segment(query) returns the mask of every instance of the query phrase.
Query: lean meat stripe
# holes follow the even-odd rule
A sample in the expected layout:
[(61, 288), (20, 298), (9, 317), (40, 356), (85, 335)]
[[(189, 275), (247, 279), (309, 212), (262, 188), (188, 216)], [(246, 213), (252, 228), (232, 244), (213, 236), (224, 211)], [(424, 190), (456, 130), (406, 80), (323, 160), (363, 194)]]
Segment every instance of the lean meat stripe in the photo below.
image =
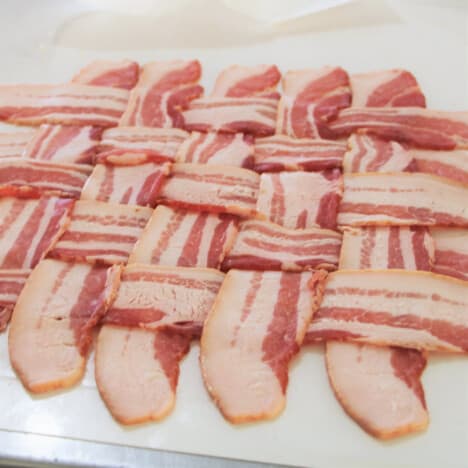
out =
[(440, 274), (451, 276), (468, 281), (468, 229), (444, 228), (431, 228), (430, 232), (435, 244), (435, 259), (433, 271)]
[(0, 270), (0, 332), (5, 330), (10, 319), (14, 307), (17, 301), (19, 295), (24, 286), (26, 280), (31, 272), (29, 269), (9, 269), (5, 270)]
[(0, 158), (16, 158), (23, 157), (26, 148), (29, 142), (35, 135), (35, 131), (31, 130), (26, 131), (8, 132), (0, 132)]

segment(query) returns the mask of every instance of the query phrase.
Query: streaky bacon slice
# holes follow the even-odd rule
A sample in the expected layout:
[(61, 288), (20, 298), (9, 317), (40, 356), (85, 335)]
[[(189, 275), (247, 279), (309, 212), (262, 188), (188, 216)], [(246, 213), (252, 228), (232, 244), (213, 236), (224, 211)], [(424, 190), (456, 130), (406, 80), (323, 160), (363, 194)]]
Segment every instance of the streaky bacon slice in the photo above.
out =
[(5, 330), (10, 319), (14, 307), (17, 301), (19, 295), (31, 271), (30, 269), (9, 269), (3, 270), (0, 270), (0, 332)]
[(451, 150), (457, 148), (468, 148), (468, 112), (453, 112), (432, 110), (414, 107), (386, 108), (357, 108), (353, 107), (341, 111), (336, 119), (328, 123), (328, 129), (334, 137), (344, 137), (356, 132), (367, 133), (389, 140), (404, 142), (416, 147), (439, 150)]
[(190, 134), (180, 129), (163, 129), (147, 127), (115, 127), (104, 131), (96, 160), (99, 163), (108, 163), (116, 165), (122, 165), (139, 164), (150, 161), (155, 162), (174, 161), (179, 148), (182, 143)]
[(348, 74), (341, 67), (324, 67), (320, 69), (312, 69), (289, 71), (283, 78), (284, 93), (280, 101), (276, 132), (297, 138), (329, 138), (330, 133), (324, 122), (335, 116), (340, 110), (351, 105), (351, 93)]
[(448, 178), (461, 183), (468, 185), (468, 150), (437, 151), (431, 150), (410, 149), (409, 153), (414, 162), (414, 170), (418, 172), (429, 173)]
[(9, 331), (9, 353), (12, 366), (23, 384), (30, 392), (41, 393), (69, 387), (79, 381), (84, 372), (85, 364), (92, 340), (93, 330), (114, 298), (119, 283), (120, 267), (91, 266), (86, 264), (68, 263), (52, 260), (43, 260), (36, 267), (28, 279), (19, 297), (14, 310)]
[(93, 201), (81, 200), (76, 202), (71, 217), (71, 221), (65, 232), (50, 252), (49, 256), (69, 261), (78, 261), (109, 264), (125, 263), (135, 243), (140, 236), (153, 211), (150, 208)]
[(348, 340), (378, 345), (397, 346), (431, 351), (468, 352), (468, 282), (446, 276), (423, 271), (391, 270), (339, 270), (329, 275), (320, 309), (316, 312), (307, 334), (307, 342), (325, 340)]
[(38, 125), (46, 123), (73, 125), (91, 125), (105, 127), (116, 126), (126, 107), (129, 96), (128, 91), (116, 88), (69, 83), (57, 85), (0, 85), (0, 120), (23, 125)]
[(27, 269), (34, 268), (37, 264), (53, 246), (66, 228), (73, 205), (73, 200), (56, 198), (43, 198), (35, 200), (26, 200), (7, 197), (0, 199), (0, 269)]
[(341, 142), (322, 140), (324, 139), (294, 138), (283, 135), (274, 135), (274, 136), (258, 139), (255, 141), (255, 164), (254, 169), (258, 172), (305, 171), (319, 171), (334, 168), (340, 168), (343, 163), (343, 157), (346, 150), (346, 144)]
[(408, 71), (400, 69), (391, 69), (387, 70), (351, 75), (350, 79), (352, 94), (352, 107), (426, 107), (426, 102), (424, 94), (420, 88), (416, 79), (412, 73)]
[(83, 185), (90, 174), (92, 170), (92, 166), (82, 164), (54, 163), (43, 161), (35, 161), (23, 158), (9, 158), (0, 160), (0, 196), (14, 196), (28, 198), (38, 198), (43, 195), (53, 196), (53, 195), (71, 198), (79, 198)]
[(30, 140), (34, 137), (35, 131), (33, 130), (29, 130), (27, 131), (5, 132), (0, 132), (0, 158), (16, 158), (23, 157), (25, 149)]
[(94, 168), (83, 189), (81, 196), (81, 200), (94, 200), (132, 205), (149, 206), (154, 206), (165, 177), (170, 173), (170, 163), (157, 164), (152, 162), (145, 163), (145, 164), (126, 166), (118, 166), (98, 164)]
[(468, 186), (459, 184), (447, 179), (427, 174), (415, 173), (358, 173), (358, 174), (344, 174), (344, 193), (338, 216), (338, 224), (342, 226), (349, 225), (353, 226), (366, 225), (402, 225), (449, 226), (468, 227), (468, 215), (464, 201), (468, 199)]
[(190, 131), (208, 132), (212, 131), (232, 133), (244, 133), (253, 135), (259, 137), (273, 135), (275, 132), (275, 125), (277, 116), (278, 100), (273, 98), (253, 97), (207, 97), (194, 100), (190, 103), (189, 109), (182, 112), (183, 118), (183, 129)]
[(203, 87), (197, 84), (201, 76), (201, 66), (198, 60), (186, 61), (153, 62), (149, 63), (142, 67), (136, 87), (131, 91), (128, 106), (120, 121), (120, 126), (135, 126), (169, 128), (180, 127), (183, 121), (180, 112), (188, 106), (191, 100), (198, 98), (203, 94)]
[(397, 142), (385, 140), (370, 135), (360, 134), (352, 134), (348, 140), (348, 151), (344, 154), (343, 169), (344, 173), (373, 172), (400, 172), (417, 168), (409, 151)]
[(214, 164), (241, 167), (251, 169), (253, 166), (254, 140), (252, 136), (239, 133), (232, 134), (226, 133), (217, 133), (211, 132), (207, 133), (193, 132), (188, 139), (185, 140), (179, 148), (176, 159), (180, 163)]
[[(288, 366), (294, 355), (298, 352), (313, 314), (321, 299), (323, 281), (326, 275), (325, 271), (299, 273), (287, 272), (266, 272), (231, 270), (226, 276), (214, 305), (211, 309), (205, 322), (201, 339), (200, 362), (206, 388), (226, 419), (234, 424), (273, 418), (283, 411), (288, 380)], [(313, 289), (312, 293), (308, 287), (308, 283)]]
[(337, 214), (342, 192), (342, 181), (341, 172), (337, 169), (318, 173), (306, 172), (296, 172), (262, 173), (260, 179), (260, 187), (257, 208), (258, 212), (263, 213), (272, 222), (291, 229), (300, 229), (314, 227), (320, 227), (332, 229), (336, 227)]
[(221, 72), (217, 77), (213, 91), (211, 95), (217, 97), (249, 97), (253, 96), (270, 97), (276, 97), (279, 99), (280, 96), (276, 89), (282, 75), (276, 65), (264, 65), (250, 66), (232, 65)]
[(152, 216), (135, 246), (129, 258), (129, 263), (157, 264), (171, 266), (198, 267), (219, 268), (224, 256), (231, 246), (237, 233), (236, 219), (233, 215), (202, 212), (192, 212), (179, 209), (175, 210), (160, 204), (154, 211)]
[(83, 68), (72, 78), (71, 82), (89, 85), (112, 87), (129, 90), (135, 86), (138, 80), (139, 72), (139, 66), (137, 62), (126, 60), (115, 61), (103, 60), (95, 60)]
[(256, 215), (256, 207), (259, 185), (259, 174), (246, 169), (227, 166), (177, 163), (172, 166), (172, 174), (166, 181), (160, 193), (159, 203), (170, 205), (182, 208), (194, 209), (199, 211), (224, 212), (246, 217)]
[(24, 156), (31, 159), (46, 160), (62, 163), (73, 163), (92, 164), (95, 155), (101, 138), (102, 130), (98, 128), (90, 126), (69, 126), (44, 124), (40, 126), (34, 136), (29, 142), (25, 149)]
[(440, 274), (451, 276), (468, 281), (468, 229), (446, 228), (431, 228), (430, 232), (435, 244), (435, 258), (433, 271)]
[(236, 238), (233, 246), (229, 251), (222, 264), (222, 270), (232, 269), (300, 271), (315, 269), (333, 270), (337, 268), (341, 245), (341, 234), (335, 231), (315, 228), (303, 229), (289, 229), (266, 221), (246, 220), (239, 225), (239, 233)]

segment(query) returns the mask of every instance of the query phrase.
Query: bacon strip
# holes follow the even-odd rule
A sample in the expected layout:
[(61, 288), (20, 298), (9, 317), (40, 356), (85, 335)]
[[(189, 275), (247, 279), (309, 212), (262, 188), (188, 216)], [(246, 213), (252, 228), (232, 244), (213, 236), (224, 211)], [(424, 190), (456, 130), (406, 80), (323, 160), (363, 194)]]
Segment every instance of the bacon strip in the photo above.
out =
[(183, 126), (186, 130), (204, 132), (214, 131), (232, 133), (242, 133), (251, 134), (257, 137), (273, 135), (275, 131), (275, 125), (277, 116), (278, 100), (273, 98), (251, 97), (208, 97), (194, 100), (190, 104), (189, 109), (182, 113), (184, 122)]
[(85, 182), (92, 170), (91, 166), (79, 164), (54, 163), (28, 160), (23, 158), (9, 158), (0, 161), (0, 196), (15, 196), (31, 198), (37, 198), (43, 195), (53, 195), (62, 196), (70, 198), (79, 198), (83, 186)]
[(69, 220), (69, 216), (73, 206), (73, 200), (54, 198), (43, 198), (36, 200), (26, 200), (11, 198), (1, 198), (0, 203), (0, 269), (28, 269), (32, 268), (45, 256), (65, 230)]
[(6, 133), (0, 132), (0, 158), (18, 158), (23, 156), (26, 147), (29, 142), (34, 136), (35, 132), (31, 130), (27, 131), (19, 131), (12, 133)]
[(374, 173), (365, 174), (344, 174), (344, 193), (338, 216), (338, 224), (355, 226), (364, 225), (385, 225), (468, 226), (468, 215), (464, 201), (468, 199), (468, 187), (453, 182), (447, 179), (425, 174), (394, 173), (390, 174)]
[(29, 142), (23, 155), (28, 158), (42, 160), (50, 160), (55, 162), (91, 164), (96, 153), (100, 141), (102, 130), (97, 128), (89, 126), (82, 127), (76, 126), (49, 125), (45, 124), (40, 126), (34, 136)]
[(424, 94), (420, 88), (416, 79), (412, 73), (408, 71), (400, 69), (392, 69), (380, 71), (351, 75), (350, 79), (352, 94), (352, 107), (359, 107), (426, 107), (426, 102)]
[(39, 125), (45, 123), (53, 123), (71, 125), (92, 125), (105, 127), (117, 125), (120, 117), (126, 108), (129, 95), (128, 91), (115, 88), (68, 83), (59, 85), (0, 85), (0, 120), (23, 125)]
[(408, 150), (398, 143), (394, 141), (388, 141), (368, 135), (362, 134), (352, 134), (348, 141), (348, 151), (344, 154), (343, 168), (343, 172), (399, 172), (411, 169), (415, 166), (413, 162), (413, 157)]
[(468, 112), (445, 112), (413, 107), (389, 108), (357, 108), (353, 107), (340, 112), (338, 118), (327, 125), (333, 137), (342, 137), (358, 131), (371, 134), (389, 140), (396, 140), (418, 147), (439, 150), (451, 150), (457, 148), (468, 148)]
[(225, 133), (205, 133), (193, 132), (190, 136), (179, 148), (177, 155), (177, 161), (181, 163), (215, 164), (248, 168), (252, 168), (253, 164), (253, 154), (254, 152), (253, 139), (250, 135), (244, 135), (240, 133), (231, 134)]
[(148, 63), (142, 67), (138, 82), (135, 88), (131, 91), (128, 106), (120, 121), (120, 126), (137, 126), (166, 128), (181, 127), (182, 121), (180, 111), (187, 108), (191, 100), (198, 98), (203, 94), (203, 88), (197, 84), (201, 76), (201, 64), (196, 60), (191, 61), (173, 61)]
[(129, 259), (129, 263), (157, 264), (171, 266), (199, 267), (218, 268), (233, 242), (237, 232), (235, 218), (231, 215), (202, 212), (190, 212), (182, 210), (174, 210), (160, 204), (156, 209), (137, 243)]
[(83, 189), (81, 196), (81, 200), (93, 200), (143, 206), (154, 206), (165, 177), (170, 173), (170, 166), (168, 163), (160, 164), (149, 162), (136, 166), (112, 166), (100, 164), (96, 165), (91, 175), (88, 179)]
[[(200, 362), (205, 386), (225, 418), (233, 424), (273, 418), (283, 411), (288, 380), (288, 367), (292, 358), (299, 350), (306, 330), (314, 312), (321, 300), (322, 284), (326, 273), (259, 272), (231, 270), (226, 276), (216, 301), (205, 322), (201, 339)], [(313, 294), (307, 289), (308, 282), (313, 288)]]
[(343, 156), (346, 150), (346, 144), (341, 142), (329, 141), (320, 139), (294, 138), (283, 135), (275, 135), (275, 136), (257, 139), (255, 143), (255, 165), (254, 169), (258, 172), (302, 171), (319, 171), (334, 168), (341, 168), (343, 161)]
[(188, 133), (179, 129), (165, 129), (142, 127), (118, 127), (105, 130), (103, 134), (99, 153), (96, 158), (97, 163), (106, 163), (127, 165), (132, 164), (139, 164), (150, 161), (155, 162), (174, 161), (179, 148), (183, 141), (188, 137)]
[(307, 341), (342, 339), (378, 345), (398, 346), (419, 349), (455, 352), (468, 352), (468, 282), (427, 272), (399, 270), (342, 270), (330, 274), (327, 282), (323, 301), (307, 333)]
[(239, 233), (232, 247), (223, 262), (223, 270), (233, 269), (300, 271), (320, 268), (330, 270), (336, 269), (341, 245), (341, 234), (334, 231), (314, 228), (296, 230), (288, 229), (272, 223), (254, 220), (247, 220), (240, 224)]
[(161, 190), (159, 203), (185, 208), (214, 212), (224, 212), (244, 216), (254, 216), (256, 212), (255, 208), (258, 196), (259, 176), (254, 171), (226, 166), (190, 164), (181, 163), (172, 165), (172, 175), (166, 182)]
[(431, 228), (430, 231), (435, 243), (435, 261), (433, 271), (440, 274), (451, 276), (468, 281), (468, 229), (444, 228)]
[(348, 107), (351, 103), (351, 93), (348, 74), (340, 67), (324, 67), (317, 70), (312, 69), (291, 71), (287, 72), (283, 79), (284, 93), (280, 102), (276, 132), (297, 138), (328, 138), (330, 133), (323, 122), (335, 116), (340, 109)]
[(0, 270), (0, 332), (5, 330), (12, 314), (13, 309), (22, 290), (27, 278), (32, 271), (28, 269), (10, 269), (6, 270)]
[(9, 334), (9, 351), (11, 363), (22, 383), (30, 392), (41, 393), (69, 387), (81, 379), (92, 339), (93, 329), (113, 299), (118, 286), (120, 272), (118, 267), (108, 268), (83, 264), (64, 263), (56, 260), (44, 260), (34, 269), (20, 295), (13, 313)]
[(312, 227), (335, 228), (339, 203), (341, 198), (342, 190), (342, 178), (339, 170), (333, 170), (329, 172), (315, 173), (296, 172), (266, 173), (261, 174), (259, 196), (257, 204), (257, 210), (265, 215), (272, 222), (291, 229), (300, 229)]
[(70, 224), (49, 255), (54, 258), (74, 261), (95, 262), (108, 264), (125, 263), (135, 243), (140, 236), (153, 211), (149, 208), (126, 205), (120, 205), (102, 202), (81, 200), (76, 202), (71, 218)]
[(137, 82), (139, 74), (139, 66), (136, 62), (128, 60), (115, 61), (103, 60), (95, 60), (80, 70), (72, 79), (72, 83), (79, 83), (89, 85), (112, 87), (129, 90), (133, 88)]

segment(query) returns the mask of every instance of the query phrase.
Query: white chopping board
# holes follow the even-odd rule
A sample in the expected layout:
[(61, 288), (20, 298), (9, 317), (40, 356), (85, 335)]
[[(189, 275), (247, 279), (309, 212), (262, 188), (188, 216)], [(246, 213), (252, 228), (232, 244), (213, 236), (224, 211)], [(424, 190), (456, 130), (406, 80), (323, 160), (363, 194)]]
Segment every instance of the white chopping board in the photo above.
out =
[[(429, 107), (450, 110), (468, 109), (468, 25), (466, 8), (447, 6), (447, 2), (399, 2), (359, 1), (273, 28), (229, 11), (217, 4), (208, 10), (206, 2), (184, 2), (192, 8), (189, 13), (171, 14), (164, 19), (134, 16), (128, 29), (123, 28), (126, 19), (119, 13), (85, 12), (93, 0), (29, 2), (21, 0), (0, 15), (1, 57), (0, 82), (64, 82), (92, 58), (132, 58), (142, 62), (159, 59), (196, 58), (201, 60), (204, 70), (203, 84), (209, 90), (218, 71), (231, 63), (276, 63), (282, 70), (327, 65), (340, 65), (352, 72), (398, 67), (406, 68), (414, 72), (427, 96)], [(291, 366), (287, 408), (275, 421), (234, 427), (224, 421), (204, 390), (198, 367), (198, 345), (194, 346), (182, 364), (175, 411), (162, 422), (128, 429), (115, 423), (100, 400), (93, 378), (93, 364), (89, 362), (86, 378), (78, 387), (49, 397), (31, 397), (19, 383), (9, 365), (6, 332), (0, 338), (0, 429), (152, 448), (303, 466), (339, 468), (343, 467), (465, 467), (468, 460), (468, 358), (432, 356), (423, 378), (431, 421), (429, 429), (423, 434), (385, 443), (374, 440), (345, 415), (329, 388), (321, 348), (305, 349)], [(187, 20), (197, 24), (187, 32)], [(199, 19), (209, 11), (212, 17)], [(228, 27), (222, 22), (230, 19)]]

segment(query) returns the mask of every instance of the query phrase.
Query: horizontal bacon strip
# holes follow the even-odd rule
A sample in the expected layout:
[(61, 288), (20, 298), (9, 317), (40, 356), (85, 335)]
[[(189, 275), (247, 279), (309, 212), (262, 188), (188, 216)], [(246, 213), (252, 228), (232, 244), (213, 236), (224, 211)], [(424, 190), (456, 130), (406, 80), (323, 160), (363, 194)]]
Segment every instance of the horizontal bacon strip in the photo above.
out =
[[(314, 312), (320, 302), (325, 274), (322, 270), (316, 273), (267, 272), (231, 270), (226, 276), (216, 301), (205, 322), (201, 339), (200, 360), (203, 377), (207, 390), (225, 418), (234, 424), (273, 418), (283, 410), (286, 400), (285, 396), (288, 383), (288, 369), (290, 361), (299, 350), (306, 330)], [(311, 295), (308, 284), (313, 290)]]
[(433, 271), (440, 274), (451, 276), (468, 281), (468, 229), (446, 228), (431, 228), (430, 232), (435, 244), (435, 259)]
[(247, 220), (240, 224), (238, 236), (223, 263), (223, 270), (233, 269), (300, 271), (319, 268), (333, 270), (337, 267), (341, 244), (341, 235), (335, 231), (315, 228), (303, 229), (288, 229), (269, 222), (254, 220)]
[(222, 260), (234, 241), (237, 232), (235, 219), (232, 215), (203, 212), (193, 212), (182, 210), (175, 210), (160, 204), (156, 209), (137, 243), (129, 259), (129, 263), (157, 264), (171, 266), (219, 268)]
[(83, 261), (93, 263), (97, 262), (106, 264), (125, 263), (135, 243), (141, 234), (152, 213), (150, 208), (127, 205), (121, 205), (95, 201), (80, 200), (75, 203), (69, 226), (48, 256), (69, 261)]
[(468, 187), (453, 182), (448, 179), (426, 174), (406, 173), (395, 173), (389, 174), (375, 173), (365, 174), (344, 174), (344, 193), (338, 216), (338, 224), (342, 226), (349, 225), (353, 226), (366, 225), (402, 225), (451, 226), (468, 227), (468, 215), (464, 201), (468, 199)]
[(9, 333), (9, 351), (11, 363), (22, 383), (30, 392), (41, 393), (69, 387), (81, 379), (92, 340), (93, 329), (100, 319), (113, 299), (118, 285), (120, 272), (118, 267), (109, 268), (84, 264), (66, 263), (54, 260), (44, 260), (34, 269), (21, 293), (14, 310)]
[(0, 332), (5, 330), (10, 319), (18, 297), (21, 292), (28, 277), (31, 272), (29, 269), (9, 269), (5, 270), (0, 270)]
[(339, 169), (318, 173), (294, 172), (266, 173), (261, 174), (259, 196), (257, 204), (257, 210), (265, 215), (272, 222), (291, 229), (300, 229), (314, 227), (320, 227), (332, 229), (336, 227), (337, 212), (342, 192), (342, 179)]
[(256, 212), (255, 208), (258, 196), (259, 176), (254, 171), (226, 166), (190, 164), (181, 163), (172, 165), (172, 175), (165, 183), (160, 194), (159, 203), (170, 205), (182, 208), (194, 209), (199, 211), (224, 212), (244, 216), (254, 216)]
[(433, 350), (455, 352), (468, 352), (468, 282), (427, 272), (399, 270), (340, 270), (329, 275), (320, 309), (316, 313), (307, 334), (307, 341), (328, 340), (348, 340), (378, 345), (400, 346), (422, 350)]
[(273, 135), (275, 136), (257, 139), (255, 143), (255, 165), (254, 169), (258, 172), (302, 171), (319, 171), (334, 168), (340, 168), (343, 163), (343, 156), (346, 150), (346, 143), (317, 139), (300, 138), (300, 139), (289, 137), (285, 135)]
[(105, 127), (117, 125), (120, 117), (126, 108), (128, 99), (128, 91), (116, 88), (68, 83), (59, 85), (0, 85), (0, 120), (23, 125), (39, 125), (45, 123), (53, 123), (71, 125), (92, 125)]
[(5, 132), (0, 132), (0, 158), (18, 158), (23, 156), (27, 145), (34, 136), (35, 133), (32, 129), (27, 131)]
[(189, 109), (182, 113), (184, 122), (183, 127), (189, 131), (207, 132), (212, 131), (232, 133), (242, 133), (251, 134), (257, 137), (273, 135), (275, 132), (275, 126), (277, 115), (278, 100), (273, 98), (251, 97), (208, 97), (195, 100), (190, 103)]

